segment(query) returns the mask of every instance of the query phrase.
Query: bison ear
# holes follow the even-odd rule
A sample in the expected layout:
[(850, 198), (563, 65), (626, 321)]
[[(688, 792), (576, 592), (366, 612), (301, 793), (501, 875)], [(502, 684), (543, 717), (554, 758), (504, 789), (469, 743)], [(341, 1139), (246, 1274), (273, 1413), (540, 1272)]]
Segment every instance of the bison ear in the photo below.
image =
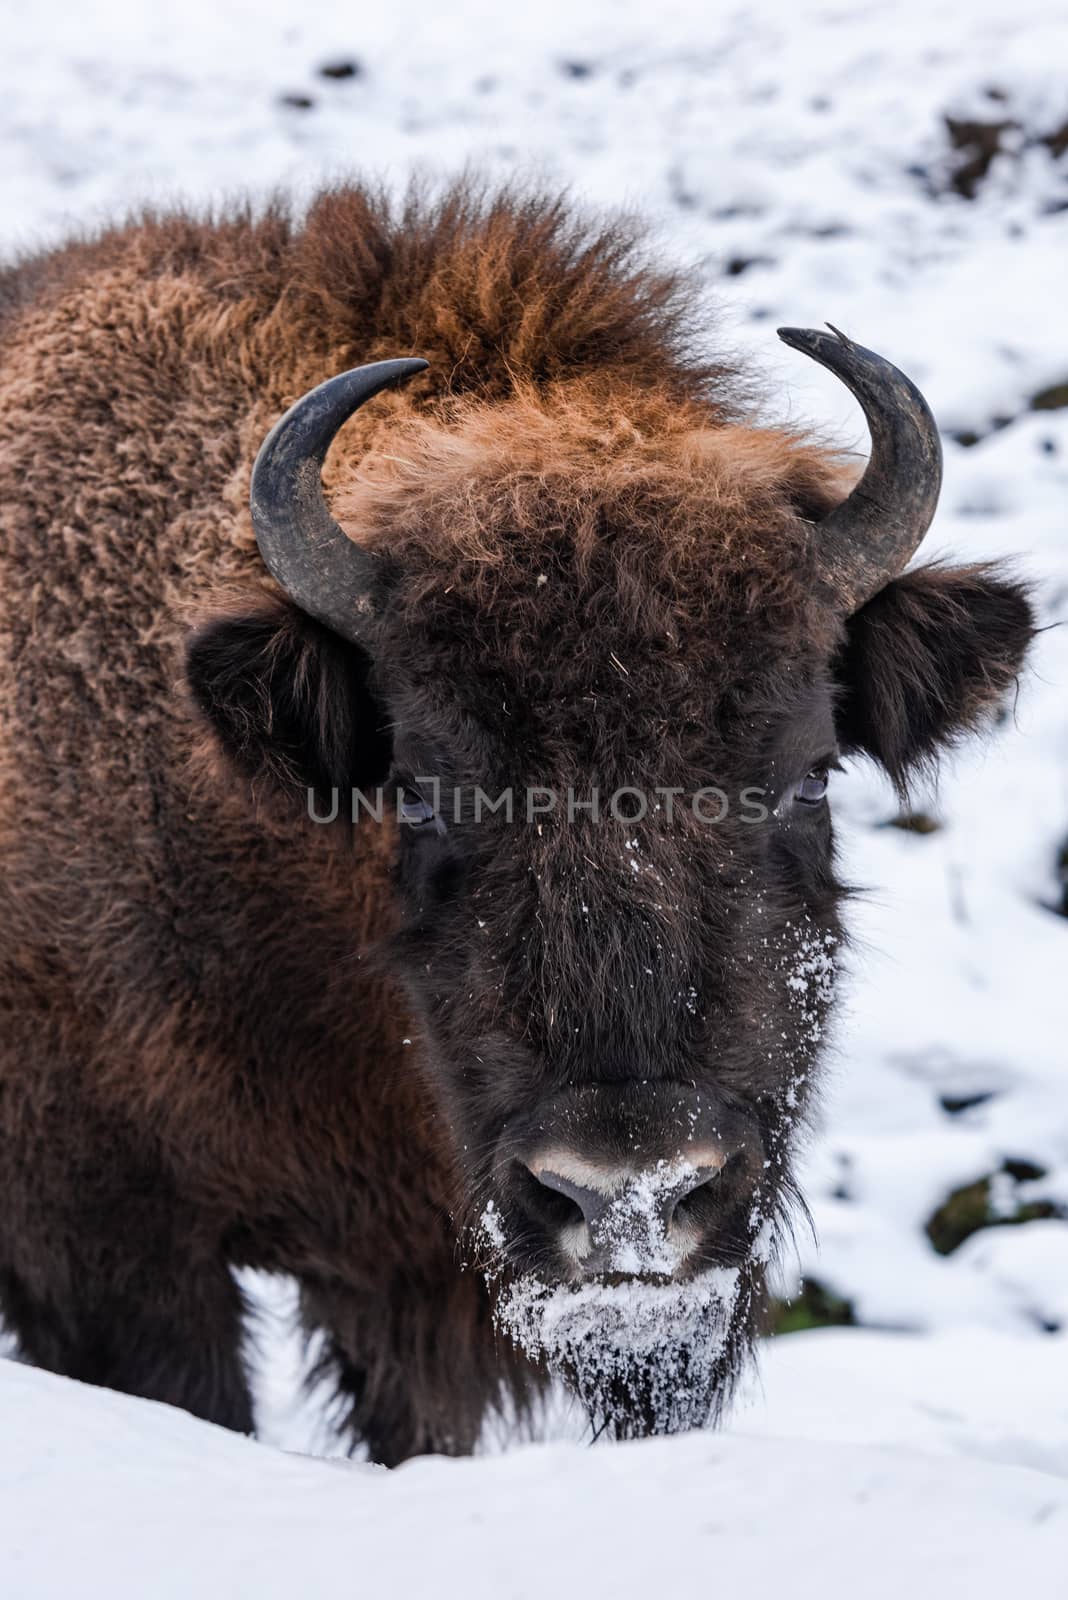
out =
[(836, 717), (842, 750), (865, 752), (883, 766), (902, 795), (913, 773), (931, 766), (941, 751), (981, 724), (985, 716), (997, 708), (1019, 672), (1035, 628), (1026, 588), (994, 566), (951, 568), (931, 565), (909, 572), (890, 583), (851, 617), (836, 669), (839, 692)]
[(370, 658), (359, 647), (344, 640), (290, 604), (284, 601), (252, 611), (213, 619), (193, 635), (187, 645), (186, 672), (190, 691), (233, 765), (257, 783), (304, 800), (307, 790), (371, 788), (385, 782), (390, 768), (391, 746), (384, 714), (370, 688)]

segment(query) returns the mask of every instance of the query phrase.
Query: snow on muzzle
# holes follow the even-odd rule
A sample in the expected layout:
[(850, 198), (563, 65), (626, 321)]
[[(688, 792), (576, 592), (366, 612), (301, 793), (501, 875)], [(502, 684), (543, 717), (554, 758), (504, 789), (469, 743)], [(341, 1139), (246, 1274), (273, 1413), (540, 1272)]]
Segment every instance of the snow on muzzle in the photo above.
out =
[[(503, 1139), (494, 1172), (496, 1224), (502, 1229), (501, 1247), (514, 1268), (537, 1267), (542, 1274), (571, 1282), (618, 1277), (663, 1281), (687, 1275), (696, 1264), (729, 1265), (738, 1256), (738, 1214), (747, 1214), (763, 1167), (764, 1148), (754, 1121), (716, 1096), (678, 1082), (626, 1080), (569, 1088), (539, 1104), (522, 1125), (512, 1125)], [(716, 1247), (730, 1239), (729, 1261)]]
[(618, 1438), (677, 1432), (706, 1424), (727, 1398), (738, 1369), (738, 1356), (747, 1343), (752, 1284), (747, 1267), (707, 1268), (685, 1282), (590, 1281), (578, 1287), (546, 1284), (531, 1274), (506, 1283), (494, 1309), (497, 1327), (530, 1358), (564, 1380), (583, 1403), (595, 1429)]
[(703, 1423), (724, 1400), (749, 1336), (754, 1287), (763, 1267), (750, 1235), (759, 1220), (758, 1187), (764, 1172), (764, 1150), (753, 1118), (688, 1083), (623, 1081), (565, 1090), (540, 1104), (523, 1127), (512, 1125), (494, 1169), (498, 1196), (482, 1212), (482, 1233), (490, 1249), (487, 1270), (495, 1282), (495, 1316), (499, 1329), (532, 1359), (563, 1378), (585, 1405), (594, 1425), (620, 1437), (676, 1431)]
[(542, 1188), (571, 1202), (574, 1216), (562, 1222), (558, 1232), (559, 1248), (584, 1275), (674, 1276), (700, 1243), (701, 1233), (683, 1203), (717, 1178), (726, 1158), (717, 1146), (709, 1144), (669, 1160), (662, 1158), (648, 1168), (592, 1162), (564, 1147), (547, 1147), (527, 1163), (533, 1181)]

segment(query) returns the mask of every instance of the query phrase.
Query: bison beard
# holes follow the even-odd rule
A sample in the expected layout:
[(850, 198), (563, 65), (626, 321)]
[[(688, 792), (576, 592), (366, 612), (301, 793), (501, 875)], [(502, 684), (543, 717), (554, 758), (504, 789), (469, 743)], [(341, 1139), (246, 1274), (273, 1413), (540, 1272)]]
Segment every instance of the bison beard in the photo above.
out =
[(682, 1281), (670, 1281), (677, 1262), (657, 1209), (658, 1194), (686, 1163), (677, 1161), (614, 1203), (607, 1227), (614, 1270), (581, 1285), (548, 1284), (535, 1274), (508, 1274), (505, 1235), (491, 1201), (478, 1230), (483, 1270), (496, 1289), (494, 1313), (497, 1328), (526, 1354), (568, 1385), (585, 1408), (595, 1437), (628, 1438), (681, 1431), (702, 1425), (722, 1412), (752, 1340), (754, 1307), (760, 1302), (760, 1270), (768, 1253), (769, 1225), (759, 1224), (754, 1248), (747, 1240), (740, 1266), (708, 1268)]
[(703, 1425), (723, 1410), (751, 1341), (750, 1314), (755, 1289), (747, 1272), (737, 1268), (714, 1268), (682, 1284), (595, 1282), (580, 1288), (549, 1286), (533, 1278), (514, 1280), (501, 1294), (496, 1313), (499, 1328), (534, 1360), (541, 1360), (571, 1387), (587, 1411), (594, 1434), (623, 1439), (682, 1431)]
[[(884, 359), (835, 333), (783, 329), (787, 344), (828, 366), (857, 393), (872, 426), (872, 457), (858, 489), (835, 451), (759, 418), (749, 382), (695, 337), (707, 320), (692, 284), (650, 265), (624, 225), (589, 226), (553, 198), (463, 187), (396, 207), (356, 185), (339, 185), (300, 214), (150, 217), (0, 274), (0, 1310), (24, 1357), (56, 1371), (167, 1401), (238, 1430), (253, 1426), (235, 1265), (293, 1274), (349, 1443), (390, 1464), (422, 1450), (471, 1451), (493, 1406), (522, 1414), (550, 1369), (579, 1392), (597, 1429), (621, 1436), (693, 1426), (720, 1412), (758, 1326), (765, 1265), (794, 1208), (790, 1148), (816, 1093), (842, 901), (823, 779), (837, 756), (875, 759), (899, 788), (998, 708), (1022, 664), (1033, 627), (1025, 589), (994, 567), (904, 567), (933, 513), (939, 474), (938, 434), (916, 389)], [(611, 822), (432, 817), (418, 775), (464, 790), (763, 789), (769, 803), (759, 820)], [(417, 825), (309, 821), (307, 796), (383, 784), (407, 792)], [(463, 1270), (461, 1242), (481, 1217), (484, 1273)]]

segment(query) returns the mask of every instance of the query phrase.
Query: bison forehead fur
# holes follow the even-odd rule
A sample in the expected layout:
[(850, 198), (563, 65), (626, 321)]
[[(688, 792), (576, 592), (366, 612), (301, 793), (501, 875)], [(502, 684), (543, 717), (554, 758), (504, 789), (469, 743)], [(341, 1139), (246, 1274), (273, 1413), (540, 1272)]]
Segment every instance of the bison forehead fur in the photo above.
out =
[[(293, 1273), (349, 1438), (389, 1463), (422, 1449), (470, 1450), (491, 1407), (526, 1410), (543, 1374), (492, 1326), (493, 1295), (533, 1277), (550, 1287), (619, 1268), (609, 1224), (651, 1170), (653, 1277), (739, 1274), (697, 1412), (721, 1403), (757, 1323), (769, 1227), (787, 1218), (794, 1128), (812, 1097), (841, 897), (826, 806), (802, 791), (807, 771), (841, 754), (870, 755), (899, 786), (996, 706), (1018, 672), (1032, 629), (1026, 594), (997, 569), (926, 566), (894, 579), (851, 616), (818, 593), (819, 522), (845, 495), (851, 477), (832, 449), (758, 420), (750, 382), (710, 351), (694, 287), (650, 264), (624, 224), (588, 225), (553, 199), (463, 187), (395, 207), (363, 188), (340, 186), (306, 212), (152, 217), (17, 266), (0, 278), (0, 720), (0, 1005), (0, 1311), (27, 1358), (57, 1371), (172, 1402), (237, 1429), (252, 1429), (235, 1264)], [(252, 459), (268, 426), (298, 395), (347, 366), (412, 351), (430, 370), (361, 411), (331, 449), (324, 476), (332, 507), (352, 539), (381, 555), (388, 591), (373, 645), (343, 639), (304, 614), (267, 579), (246, 510)], [(696, 793), (711, 784), (731, 800), (719, 826), (653, 809), (630, 820), (522, 812), (528, 789)], [(429, 773), (463, 797), (430, 825), (310, 820), (305, 796), (417, 785)], [(618, 1433), (693, 1420), (694, 1412), (658, 1416), (641, 1373), (585, 1398)], [(512, 789), (520, 815), (474, 820), (468, 798)], [(470, 1270), (470, 1225), (489, 1212), (492, 1274)], [(741, 817), (736, 797), (753, 789), (768, 803)]]

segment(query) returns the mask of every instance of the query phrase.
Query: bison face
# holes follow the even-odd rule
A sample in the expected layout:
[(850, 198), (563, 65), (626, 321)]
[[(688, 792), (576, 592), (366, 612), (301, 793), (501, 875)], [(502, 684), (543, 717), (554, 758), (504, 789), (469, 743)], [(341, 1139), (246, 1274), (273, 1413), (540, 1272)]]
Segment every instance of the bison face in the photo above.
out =
[[(415, 421), (395, 453), (401, 467), (365, 504), (366, 474), (350, 489), (345, 512), (373, 527), (373, 558), (341, 534), (309, 487), (305, 456), (289, 463), (315, 537), (293, 545), (291, 509), (271, 520), (272, 441), (252, 496), (267, 560), (301, 601), (214, 622), (191, 642), (190, 685), (238, 765), (300, 796), (311, 786), (317, 815), (358, 816), (357, 840), (390, 838), (396, 870), (387, 960), (410, 996), (423, 1069), (447, 1129), (460, 1180), (456, 1222), (493, 1282), (501, 1324), (522, 1346), (568, 1373), (598, 1419), (620, 1434), (674, 1428), (703, 1419), (723, 1400), (753, 1330), (766, 1265), (788, 1219), (794, 1146), (811, 1097), (841, 939), (826, 777), (841, 755), (870, 754), (899, 783), (995, 702), (1017, 671), (1032, 625), (1020, 588), (986, 570), (926, 568), (904, 577), (845, 576), (835, 463), (784, 435), (680, 424), (663, 406), (606, 426), (600, 396), (566, 394), (480, 407), (438, 425)], [(834, 590), (813, 555), (812, 525), (838, 518)], [(343, 582), (356, 583), (365, 623), (344, 622)]]
[[(575, 1283), (619, 1273), (683, 1280), (708, 1266), (737, 1267), (770, 1237), (783, 1176), (793, 1127), (806, 1103), (830, 994), (838, 929), (826, 771), (836, 756), (829, 684), (811, 685), (791, 711), (741, 719), (734, 741), (706, 727), (668, 733), (663, 726), (666, 685), (636, 708), (595, 669), (597, 716), (621, 730), (613, 758), (591, 769), (584, 735), (522, 782), (505, 782), (507, 729), (489, 731), (489, 704), (463, 718), (477, 748), (438, 762), (407, 759), (402, 732), (393, 782), (400, 794), (397, 883), (403, 923), (391, 947), (422, 1021), (438, 1088), (464, 1167), (474, 1222), (493, 1238), (503, 1237), (509, 1263), (550, 1281)], [(556, 697), (550, 715), (560, 743), (567, 712)], [(431, 774), (442, 769), (477, 780), (440, 782)]]
[[(594, 1414), (620, 1433), (692, 1423), (722, 1399), (755, 1323), (767, 1260), (787, 1224), (794, 1142), (809, 1102), (832, 989), (839, 930), (827, 780), (838, 755), (832, 678), (800, 654), (756, 669), (745, 690), (690, 639), (675, 651), (622, 655), (592, 628), (577, 631), (544, 696), (512, 655), (506, 704), (461, 673), (453, 691), (463, 715), (397, 692), (396, 781), (403, 793), (397, 880), (404, 918), (393, 952), (417, 1007), (439, 1097), (464, 1171), (463, 1219), (498, 1292), (501, 1322), (532, 1354), (544, 1353), (575, 1381)], [(405, 730), (438, 728), (438, 752)], [(567, 588), (567, 608), (582, 604), (577, 583)], [(477, 803), (480, 788), (498, 809)]]

